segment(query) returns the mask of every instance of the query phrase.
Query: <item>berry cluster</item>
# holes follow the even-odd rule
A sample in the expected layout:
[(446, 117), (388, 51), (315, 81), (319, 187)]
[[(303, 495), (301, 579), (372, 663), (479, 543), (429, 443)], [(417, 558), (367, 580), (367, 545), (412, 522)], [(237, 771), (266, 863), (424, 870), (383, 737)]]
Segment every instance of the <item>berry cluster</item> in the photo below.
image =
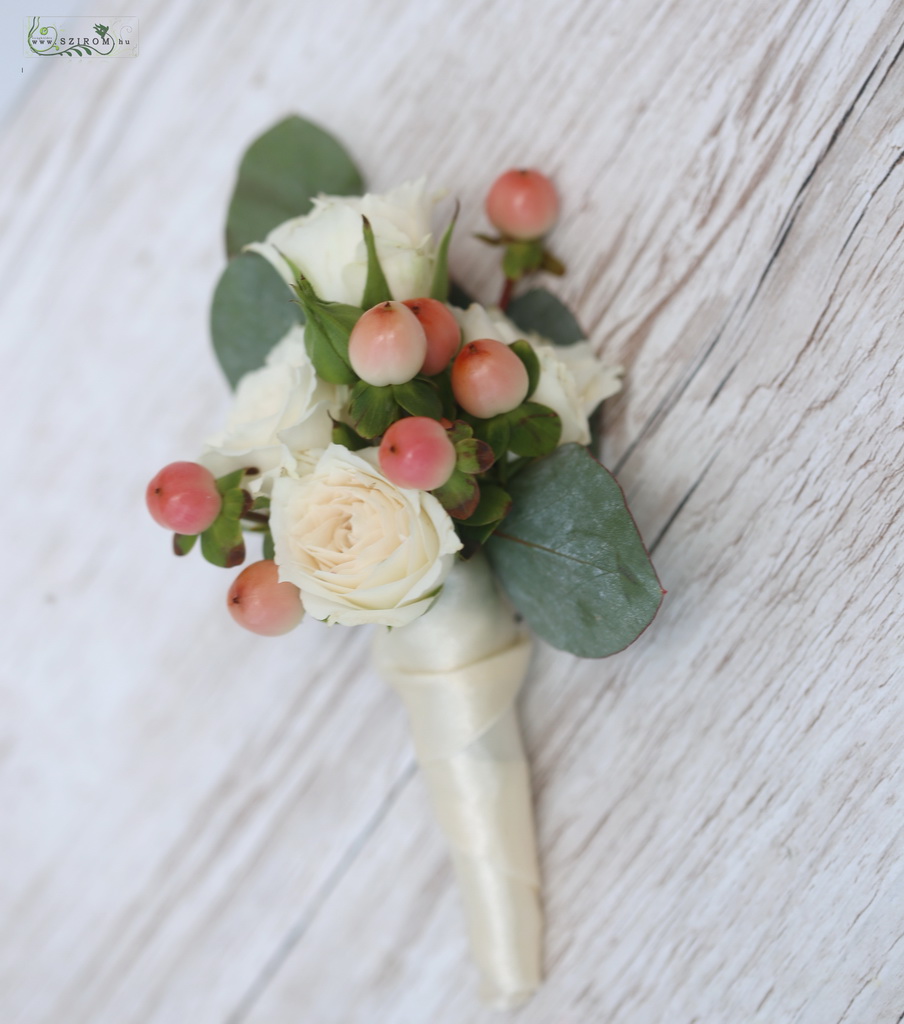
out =
[[(377, 445), (381, 473), (396, 486), (431, 491), (456, 522), (467, 555), (484, 542), (507, 514), (511, 503), (504, 486), (521, 465), (551, 451), (558, 442), (561, 427), (555, 411), (528, 400), (539, 380), (539, 364), (532, 346), (523, 340), (508, 345), (489, 337), (462, 344), (460, 325), (448, 306), (434, 297), (379, 301), (364, 310), (321, 302), (299, 273), (295, 291), (308, 319), (305, 342), (315, 368), (323, 380), (352, 385), (345, 422), (336, 423), (332, 440), (353, 449)], [(218, 479), (199, 463), (177, 462), (162, 469), (147, 486), (147, 504), (154, 521), (175, 533), (174, 548), (185, 555), (200, 535), (202, 552), (212, 562), (227, 567), (241, 564), (245, 556), (243, 530), (264, 533), (264, 559), (245, 567), (229, 589), (227, 603), (234, 620), (255, 633), (275, 637), (296, 627), (304, 613), (297, 586), (279, 580), (269, 528), (267, 497), (252, 498), (242, 484), (259, 472), (250, 466)], [(502, 264), (508, 282), (500, 304), (504, 306), (514, 282), (525, 273), (547, 265), (541, 239), (557, 219), (558, 199), (550, 180), (535, 170), (510, 170), (498, 178), (486, 198), (486, 213), (501, 236), (484, 240), (507, 248)], [(375, 276), (378, 290), (382, 275), (377, 265)]]

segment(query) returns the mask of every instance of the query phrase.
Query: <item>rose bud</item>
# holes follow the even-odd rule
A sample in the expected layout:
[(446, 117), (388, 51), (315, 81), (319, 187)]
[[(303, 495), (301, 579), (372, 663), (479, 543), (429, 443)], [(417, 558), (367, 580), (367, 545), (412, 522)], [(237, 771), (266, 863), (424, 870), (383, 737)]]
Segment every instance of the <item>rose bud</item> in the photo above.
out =
[(491, 187), (485, 202), (485, 210), (490, 221), (503, 235), (511, 239), (527, 241), (540, 238), (550, 230), (558, 217), (559, 205), (557, 193), (550, 179), (536, 170), (526, 169), (513, 169), (502, 174)]
[(514, 409), (526, 399), (529, 388), (528, 373), (520, 358), (504, 343), (491, 339), (478, 339), (465, 345), (453, 363), (451, 381), (455, 399), (465, 411), (478, 418), (489, 418)]
[(263, 636), (276, 636), (285, 634), (295, 628), (302, 620), (304, 613), (298, 587), (291, 583), (279, 581), (277, 567), (274, 561), (267, 559), (248, 565), (236, 578), (228, 591), (227, 606), (234, 620), (246, 629)]
[(371, 308), (362, 315), (353, 328), (349, 340), (349, 360), (354, 371), (365, 382), (374, 386), (406, 383), (420, 371), (427, 354), (427, 341), (424, 329), (412, 311), (400, 301), (387, 301)]
[(146, 501), (150, 514), (159, 525), (184, 535), (195, 535), (207, 529), (218, 516), (222, 503), (213, 474), (206, 467), (194, 462), (182, 461), (170, 464), (162, 469), (150, 482), (146, 491)]
[(427, 343), (427, 353), (420, 372), (426, 375), (435, 375), (446, 368), (459, 349), (461, 341), (461, 330), (453, 314), (442, 302), (431, 298), (408, 299), (404, 303), (415, 315), (424, 329)]
[(454, 470), (457, 458), (455, 448), (443, 426), (435, 420), (425, 417), (407, 417), (397, 421), (388, 428), (383, 437), (379, 450), (379, 462), (381, 471), (396, 486), (430, 491), (445, 484)]

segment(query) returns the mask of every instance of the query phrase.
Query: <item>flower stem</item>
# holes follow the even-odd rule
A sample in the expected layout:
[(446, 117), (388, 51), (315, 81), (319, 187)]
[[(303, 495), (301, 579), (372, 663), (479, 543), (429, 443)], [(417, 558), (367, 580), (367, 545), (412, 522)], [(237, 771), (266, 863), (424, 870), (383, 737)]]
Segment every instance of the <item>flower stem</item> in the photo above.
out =
[(514, 278), (506, 278), (505, 284), (498, 303), (499, 308), (504, 312), (505, 312), (511, 300), (516, 282)]

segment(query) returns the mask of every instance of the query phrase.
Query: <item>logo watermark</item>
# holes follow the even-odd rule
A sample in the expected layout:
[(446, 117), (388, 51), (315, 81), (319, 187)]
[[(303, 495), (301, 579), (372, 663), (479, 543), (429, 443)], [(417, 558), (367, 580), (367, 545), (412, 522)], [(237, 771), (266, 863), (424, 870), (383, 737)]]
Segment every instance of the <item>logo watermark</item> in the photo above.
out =
[(29, 57), (138, 57), (138, 19), (134, 17), (128, 18), (72, 17), (32, 16), (25, 19), (25, 55)]

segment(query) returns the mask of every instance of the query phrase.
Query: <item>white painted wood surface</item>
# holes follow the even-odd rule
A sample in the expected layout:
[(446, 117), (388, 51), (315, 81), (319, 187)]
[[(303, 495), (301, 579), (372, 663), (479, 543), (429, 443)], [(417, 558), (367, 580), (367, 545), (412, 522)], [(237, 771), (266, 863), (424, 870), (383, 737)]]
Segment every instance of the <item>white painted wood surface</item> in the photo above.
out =
[(225, 575), (194, 558), (176, 564), (142, 507), (144, 483), (163, 462), (190, 456), (223, 416), (228, 397), (206, 342), (208, 299), (222, 263), (220, 231), (238, 157), (250, 138), (292, 110), (332, 127), (378, 189), (423, 172), (461, 197), (465, 213), (452, 264), (465, 285), (491, 299), (499, 284), (493, 256), (466, 237), (483, 226), (478, 201), (496, 171), (531, 162), (554, 173), (566, 205), (553, 241), (571, 270), (557, 287), (607, 354), (628, 364), (628, 389), (606, 409), (606, 463), (616, 468), (669, 593), (658, 621), (631, 651), (599, 663), (538, 649), (523, 711), (535, 782), (548, 923), (545, 985), (517, 1024), (653, 1023), (894, 1024), (904, 1019), (904, 812), (902, 808), (902, 346), (904, 178), (904, 4), (898, 3), (535, 0), (532, 5), (446, 0), (190, 6), (113, 3), (107, 11), (141, 16), (142, 50), (136, 61), (56, 64), (37, 77), (4, 123), (0, 204), (6, 490), (5, 661), (0, 699), (0, 1019), (6, 1024), (481, 1023), (499, 1018), (480, 1008), (450, 870), (411, 759), (402, 709), (368, 667), (368, 631), (329, 631), (313, 622), (280, 642), (237, 632), (222, 609)]

